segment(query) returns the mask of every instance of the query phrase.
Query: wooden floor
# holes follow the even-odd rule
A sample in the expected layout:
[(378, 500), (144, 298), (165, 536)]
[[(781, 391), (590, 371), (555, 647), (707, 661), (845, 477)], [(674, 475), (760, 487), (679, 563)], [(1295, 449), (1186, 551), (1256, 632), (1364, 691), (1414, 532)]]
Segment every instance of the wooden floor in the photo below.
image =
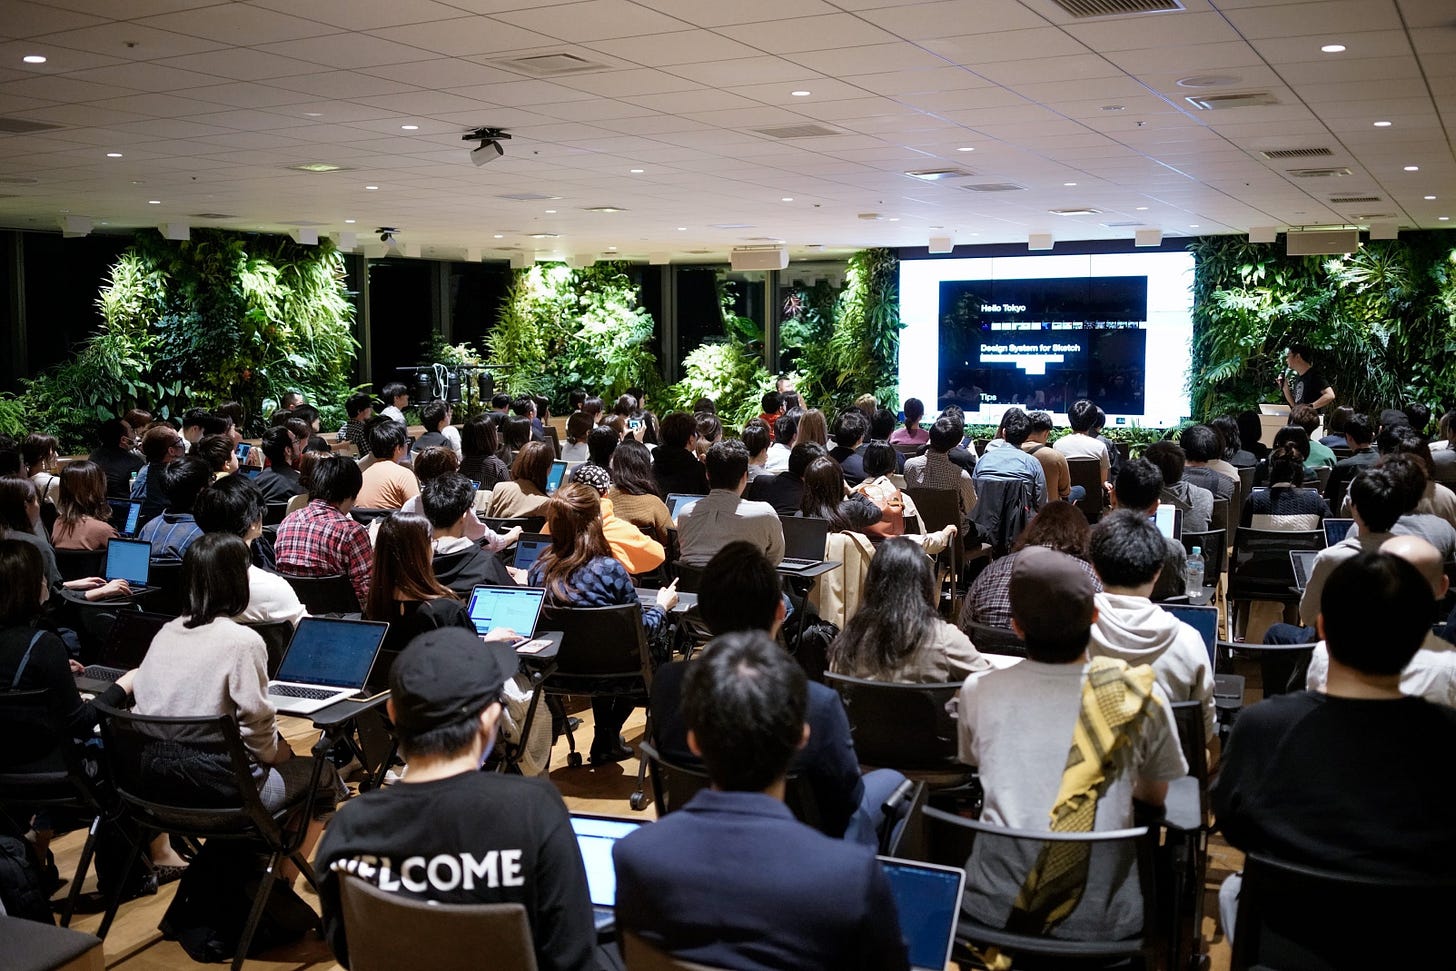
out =
[[(157, 926), (172, 898), (175, 884), (161, 888), (158, 894), (124, 904), (104, 943), (107, 967), (124, 971), (196, 971), (197, 967), (177, 943), (162, 940)], [(640, 814), (631, 811), (627, 800), (634, 787), (638, 764), (636, 759), (601, 768), (586, 766), (576, 769), (566, 768), (567, 743), (563, 736), (553, 753), (551, 778), (571, 810), (634, 818), (656, 818), (655, 808), (650, 805)], [(1210, 839), (1210, 863), (1205, 886), (1203, 937), (1208, 949), (1210, 971), (1228, 971), (1229, 948), (1217, 925), (1217, 889), (1224, 878), (1242, 866), (1242, 855), (1216, 835)], [(246, 967), (252, 971), (330, 971), (339, 967), (323, 941), (312, 938), (271, 952), (264, 959), (248, 961)], [(73, 833), (59, 839), (52, 845), (62, 877), (73, 874), (85, 834)], [(287, 719), (286, 731), (296, 751), (306, 751), (313, 739), (306, 721)], [(623, 734), (632, 745), (641, 738), (644, 712), (639, 708), (627, 723)], [(79, 913), (71, 924), (76, 929), (93, 932), (100, 923), (100, 913)], [(1264, 626), (1276, 618), (1256, 611), (1251, 621), (1251, 639), (1258, 639)], [(577, 713), (585, 721), (577, 736), (584, 746), (590, 743), (591, 712), (589, 708)], [(296, 885), (306, 900), (317, 904), (305, 880)], [(94, 891), (94, 873), (83, 889)]]

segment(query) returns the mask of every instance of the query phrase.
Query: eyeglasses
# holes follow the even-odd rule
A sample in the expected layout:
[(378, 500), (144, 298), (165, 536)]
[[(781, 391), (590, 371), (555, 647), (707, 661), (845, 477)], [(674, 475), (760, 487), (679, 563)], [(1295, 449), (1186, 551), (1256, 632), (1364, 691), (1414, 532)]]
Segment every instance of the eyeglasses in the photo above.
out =
[(174, 441), (169, 445), (169, 449), (181, 449), (185, 450), (186, 445), (185, 440), (179, 439)]

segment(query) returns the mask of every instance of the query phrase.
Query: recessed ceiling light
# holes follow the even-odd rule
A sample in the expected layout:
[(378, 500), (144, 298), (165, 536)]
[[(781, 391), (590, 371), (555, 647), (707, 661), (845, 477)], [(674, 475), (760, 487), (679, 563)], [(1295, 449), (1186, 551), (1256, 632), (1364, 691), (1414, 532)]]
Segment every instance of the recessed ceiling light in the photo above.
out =
[(493, 238), (498, 239), (504, 238), (502, 234), (494, 234)]
[(355, 219), (344, 219), (345, 224), (354, 224), (358, 221)]
[(529, 238), (538, 239), (548, 239), (559, 238), (559, 234), (547, 233), (539, 233), (535, 234), (531, 234)]
[(318, 112), (303, 112), (304, 116), (313, 118), (322, 117), (324, 113)]
[(310, 162), (289, 166), (286, 168), (314, 173), (323, 173), (339, 171), (344, 169), (344, 166), (332, 163), (322, 162)]
[(624, 211), (622, 208), (613, 206), (600, 206), (596, 207), (587, 207), (586, 211), (602, 213), (615, 213)]
[(958, 147), (956, 150), (959, 152), (971, 152), (975, 151), (975, 147), (966, 146), (964, 147)]
[(120, 158), (124, 157), (123, 153), (117, 152), (108, 152), (105, 157), (112, 158)]
[(781, 201), (786, 203), (795, 201), (793, 197), (781, 197)]
[(1140, 207), (1136, 207), (1136, 211), (1144, 211), (1148, 210), (1149, 207), (1145, 206), (1138, 206)]
[(1427, 201), (1434, 201), (1437, 197), (1434, 195), (1426, 195), (1422, 198)]
[(375, 185), (366, 185), (364, 188), (368, 191), (374, 191), (378, 190), (379, 186)]
[(887, 221), (893, 222), (898, 221), (899, 221), (899, 217), (888, 217)]
[(1373, 127), (1392, 127), (1392, 122), (1385, 120), (1382, 120), (1373, 122)]
[(1414, 172), (1419, 171), (1419, 166), (1413, 165), (1408, 165), (1403, 167), (1404, 171), (1409, 172)]
[(1189, 224), (1189, 228), (1199, 228), (1201, 224)]
[(688, 227), (681, 226), (677, 227), (677, 231), (686, 231)]
[(29, 64), (43, 64), (47, 62), (46, 56), (35, 54), (22, 56), (23, 62)]
[(614, 246), (608, 246), (607, 249), (609, 251), (613, 251), (613, 252), (617, 251), (618, 247)]
[(401, 130), (410, 131), (414, 131), (419, 130), (419, 125), (406, 124), (401, 126)]
[(160, 205), (162, 200), (148, 200), (148, 204), (155, 205)]
[(1325, 53), (1338, 53), (1346, 51), (1346, 46), (1341, 44), (1328, 44), (1321, 47), (1321, 51)]
[(556, 214), (558, 210), (552, 209), (548, 209), (543, 211), (547, 214)]
[(1077, 186), (1077, 182), (1064, 182), (1063, 185), (1065, 187), (1073, 187)]
[(1126, 106), (1119, 104), (1110, 104), (1106, 105), (1100, 106), (1100, 110), (1106, 112), (1117, 112), (1126, 110)]
[(806, 97), (811, 95), (812, 91), (802, 90), (795, 90), (790, 92), (792, 97)]
[(629, 174), (643, 174), (645, 170), (640, 168), (634, 168), (629, 170)]
[(1440, 221), (1447, 221), (1451, 218), (1448, 216), (1439, 216), (1438, 219)]

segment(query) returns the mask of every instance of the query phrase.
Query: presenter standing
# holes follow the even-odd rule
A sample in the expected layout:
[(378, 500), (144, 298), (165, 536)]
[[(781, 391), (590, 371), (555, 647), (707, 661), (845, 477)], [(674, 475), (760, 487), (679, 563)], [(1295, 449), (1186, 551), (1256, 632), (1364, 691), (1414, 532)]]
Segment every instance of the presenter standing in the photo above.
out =
[(1303, 344), (1290, 344), (1286, 350), (1285, 361), (1286, 367), (1295, 373), (1292, 380), (1282, 373), (1275, 381), (1290, 408), (1304, 403), (1318, 410), (1332, 403), (1335, 398), (1335, 391), (1323, 374), (1315, 368), (1311, 359), (1312, 353), (1308, 346)]

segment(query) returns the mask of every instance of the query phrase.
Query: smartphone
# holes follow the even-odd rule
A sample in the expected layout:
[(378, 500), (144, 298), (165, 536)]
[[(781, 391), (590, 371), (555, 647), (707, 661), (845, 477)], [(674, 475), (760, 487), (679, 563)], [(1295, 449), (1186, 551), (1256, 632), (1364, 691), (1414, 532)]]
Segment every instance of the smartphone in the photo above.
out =
[(244, 442), (245, 443), (239, 443), (236, 448), (236, 455), (239, 461), (246, 461), (250, 451), (251, 447), (248, 443)]
[(627, 423), (629, 430), (635, 431), (641, 428), (642, 424), (642, 420), (639, 418), (630, 418)]

